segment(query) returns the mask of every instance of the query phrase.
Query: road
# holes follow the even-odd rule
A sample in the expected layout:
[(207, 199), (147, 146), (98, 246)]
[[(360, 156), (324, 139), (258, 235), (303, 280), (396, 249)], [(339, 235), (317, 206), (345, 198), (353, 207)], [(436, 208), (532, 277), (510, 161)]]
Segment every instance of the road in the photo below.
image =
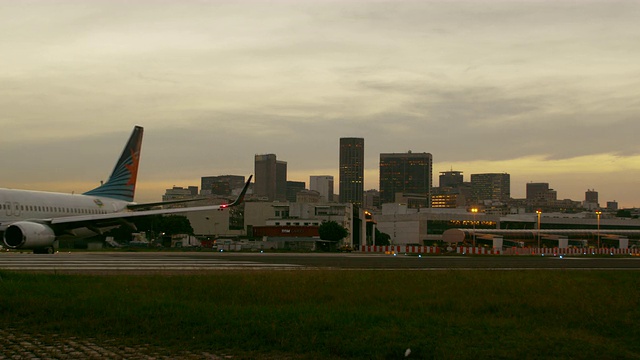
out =
[(132, 273), (141, 272), (199, 272), (240, 269), (263, 270), (269, 269), (286, 270), (319, 269), (363, 269), (386, 270), (473, 270), (477, 269), (490, 270), (571, 269), (640, 270), (640, 257), (570, 257), (502, 256), (416, 256), (352, 253), (348, 254), (326, 253), (256, 253), (204, 252), (62, 252), (53, 255), (9, 252), (0, 253), (0, 269), (19, 271), (54, 272)]

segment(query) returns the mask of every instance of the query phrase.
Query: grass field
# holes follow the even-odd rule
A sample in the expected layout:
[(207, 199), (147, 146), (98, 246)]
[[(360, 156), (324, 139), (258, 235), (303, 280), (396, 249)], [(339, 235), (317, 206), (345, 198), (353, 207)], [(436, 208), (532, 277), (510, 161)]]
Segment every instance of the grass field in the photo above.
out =
[(401, 359), (410, 347), (412, 359), (640, 359), (640, 273), (631, 271), (276, 271), (225, 271), (212, 275), (149, 275), (127, 276), (55, 275), (0, 272), (0, 327), (49, 334), (121, 341), (125, 344), (153, 344), (177, 353), (181, 350), (217, 352), (222, 351), (237, 358), (286, 357), (297, 359), (351, 358), (356, 359)]

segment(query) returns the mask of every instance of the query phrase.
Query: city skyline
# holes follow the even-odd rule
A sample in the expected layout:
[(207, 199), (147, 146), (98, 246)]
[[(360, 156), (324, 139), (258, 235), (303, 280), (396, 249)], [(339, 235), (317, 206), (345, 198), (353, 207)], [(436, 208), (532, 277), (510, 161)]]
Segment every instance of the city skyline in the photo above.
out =
[(524, 198), (527, 182), (548, 182), (561, 199), (583, 199), (586, 189), (598, 190), (601, 203), (617, 200), (621, 207), (640, 207), (640, 148), (635, 134), (640, 133), (638, 90), (640, 86), (639, 3), (623, 1), (426, 1), (422, 2), (314, 1), (236, 2), (212, 1), (114, 2), (100, 1), (86, 2), (34, 0), (0, 2), (0, 40), (4, 50), (0, 62), (0, 124), (3, 128), (0, 187), (82, 193), (106, 179), (129, 131), (136, 124), (146, 127), (135, 201), (158, 201), (166, 188), (198, 184), (199, 177), (222, 174), (251, 175), (254, 154), (274, 153), (287, 160), (289, 180), (308, 182), (310, 175), (331, 175), (338, 181), (339, 137), (365, 138), (364, 189), (378, 188), (378, 158), (380, 153), (427, 152), (433, 154), (433, 174), (455, 168), (468, 176), (475, 173), (510, 173), (513, 198)]

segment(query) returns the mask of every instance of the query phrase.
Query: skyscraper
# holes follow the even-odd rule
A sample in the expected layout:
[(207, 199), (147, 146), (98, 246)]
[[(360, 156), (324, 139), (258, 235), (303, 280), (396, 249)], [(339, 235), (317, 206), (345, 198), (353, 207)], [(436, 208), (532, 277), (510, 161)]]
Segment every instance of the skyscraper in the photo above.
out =
[(461, 171), (455, 171), (451, 170), (451, 171), (440, 172), (439, 181), (439, 187), (441, 188), (448, 187), (452, 188), (456, 188), (464, 184), (464, 179)]
[(245, 176), (233, 175), (221, 175), (219, 176), (211, 176), (201, 177), (201, 191), (200, 189), (202, 195), (207, 195), (211, 194), (216, 195), (230, 195), (233, 189), (242, 189), (244, 185), (245, 181)]
[(333, 202), (334, 184), (334, 177), (329, 175), (319, 175), (317, 176), (310, 176), (310, 190), (317, 191), (320, 195), (320, 200), (324, 202)]
[(364, 138), (340, 138), (339, 181), (339, 197), (341, 203), (351, 203), (358, 206), (362, 206), (364, 191)]
[(287, 161), (282, 161), (276, 160), (276, 196), (275, 200), (280, 201), (287, 201)]
[(592, 189), (585, 191), (585, 200), (583, 203), (583, 207), (587, 209), (592, 210), (598, 209), (600, 205), (599, 204), (598, 192), (593, 189)]
[(255, 177), (254, 194), (259, 197), (264, 197), (271, 201), (277, 200), (280, 201), (286, 201), (286, 193), (287, 163), (283, 161), (278, 161), (275, 154), (265, 154), (263, 155), (255, 155)]
[(297, 193), (306, 189), (306, 184), (305, 182), (295, 181), (286, 181), (286, 200), (289, 202), (296, 202), (297, 194)]
[(550, 189), (549, 187), (549, 183), (526, 183), (526, 200), (537, 200), (546, 198), (548, 193)]
[(549, 187), (549, 183), (526, 183), (526, 200), (531, 204), (536, 205), (549, 204), (552, 202), (557, 200), (557, 192)]
[(432, 183), (432, 155), (429, 153), (414, 153), (410, 151), (407, 153), (386, 153), (380, 154), (380, 193), (381, 203), (390, 203), (395, 202), (396, 193), (420, 195), (426, 196), (426, 203), (428, 207)]
[(478, 202), (486, 200), (497, 201), (505, 203), (510, 200), (510, 175), (506, 173), (487, 173), (483, 174), (471, 174), (472, 200)]
[(598, 192), (592, 189), (585, 191), (585, 201), (597, 204), (599, 201), (599, 196)]

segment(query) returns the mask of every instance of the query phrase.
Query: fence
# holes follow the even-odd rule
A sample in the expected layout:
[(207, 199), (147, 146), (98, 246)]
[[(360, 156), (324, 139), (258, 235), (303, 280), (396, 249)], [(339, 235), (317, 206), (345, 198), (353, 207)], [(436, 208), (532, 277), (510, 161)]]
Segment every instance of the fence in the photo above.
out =
[[(537, 256), (582, 255), (593, 255), (597, 254), (606, 255), (636, 255), (640, 256), (640, 248), (625, 249), (611, 248), (540, 248), (506, 248), (505, 250), (480, 247), (453, 247), (450, 252), (465, 255), (528, 255)], [(362, 246), (360, 251), (366, 253), (392, 253), (423, 254), (437, 254), (448, 252), (436, 247), (395, 245), (397, 246)]]
[(419, 254), (440, 254), (440, 249), (436, 247), (417, 246), (397, 245), (395, 246), (362, 246), (360, 251), (369, 253), (374, 252), (404, 253)]

